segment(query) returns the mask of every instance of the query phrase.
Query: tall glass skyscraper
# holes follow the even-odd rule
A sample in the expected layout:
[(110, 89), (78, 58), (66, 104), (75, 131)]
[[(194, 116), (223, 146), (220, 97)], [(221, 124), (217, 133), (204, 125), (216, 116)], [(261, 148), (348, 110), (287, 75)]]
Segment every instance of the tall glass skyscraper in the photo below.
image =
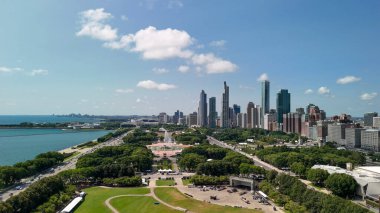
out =
[(270, 82), (266, 80), (261, 82), (262, 90), (262, 100), (261, 104), (262, 110), (262, 119), (266, 113), (269, 113), (270, 109)]
[(267, 80), (265, 80), (261, 82), (262, 90), (262, 98), (261, 107), (262, 107), (260, 115), (260, 126), (263, 127), (264, 115), (268, 113), (269, 113), (270, 109), (270, 82)]
[(198, 125), (202, 127), (207, 126), (207, 94), (206, 94), (203, 89), (200, 94), (200, 97), (198, 111)]
[(216, 107), (216, 99), (215, 97), (211, 97), (210, 99), (209, 97), (209, 121), (208, 123), (210, 128), (215, 128), (216, 126), (216, 120), (217, 116)]
[(224, 80), (224, 93), (222, 95), (222, 107), (221, 122), (221, 126), (222, 128), (226, 128), (230, 127), (229, 107), (229, 88)]
[(284, 123), (283, 122), (283, 114), (286, 114), (290, 112), (291, 96), (287, 89), (281, 89), (277, 94), (276, 109), (277, 107), (277, 122), (280, 124)]

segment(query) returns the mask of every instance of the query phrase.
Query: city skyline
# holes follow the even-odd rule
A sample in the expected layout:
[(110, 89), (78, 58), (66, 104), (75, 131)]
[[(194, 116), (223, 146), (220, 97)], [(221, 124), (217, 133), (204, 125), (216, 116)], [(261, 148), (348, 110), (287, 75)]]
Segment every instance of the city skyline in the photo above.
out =
[(101, 2), (84, 1), (79, 4), (75, 1), (55, 2), (35, 1), (31, 2), (5, 1), (0, 9), (0, 22), (4, 29), (0, 41), (0, 94), (1, 115), (25, 114), (61, 114), (76, 113), (100, 115), (156, 115), (161, 112), (172, 112), (179, 109), (186, 114), (197, 111), (199, 92), (203, 89), (212, 97), (216, 97), (216, 108), (221, 116), (222, 84), (225, 80), (229, 87), (229, 105), (238, 104), (244, 108), (250, 102), (261, 105), (261, 81), (270, 80), (270, 109), (275, 109), (276, 93), (281, 89), (287, 89), (292, 95), (291, 113), (300, 107), (305, 107), (310, 103), (316, 104), (326, 111), (328, 116), (344, 113), (357, 117), (367, 112), (379, 111), (380, 101), (378, 95), (380, 91), (377, 81), (380, 64), (376, 57), (379, 50), (380, 27), (379, 1), (369, 1), (364, 4), (356, 1), (334, 2), (325, 1), (311, 2), (296, 1), (280, 2), (243, 1), (239, 4), (227, 1), (221, 3), (217, 1), (197, 2), (177, 0), (159, 1), (127, 1)]

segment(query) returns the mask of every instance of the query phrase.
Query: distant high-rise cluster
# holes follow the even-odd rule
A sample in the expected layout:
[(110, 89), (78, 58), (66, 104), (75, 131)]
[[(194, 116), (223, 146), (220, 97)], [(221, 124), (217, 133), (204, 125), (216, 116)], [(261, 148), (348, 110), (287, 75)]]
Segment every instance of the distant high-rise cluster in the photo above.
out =
[(336, 115), (327, 119), (326, 112), (314, 104), (308, 104), (305, 108), (299, 107), (293, 113), (291, 110), (291, 95), (287, 89), (282, 89), (277, 93), (276, 100), (276, 109), (270, 109), (270, 82), (267, 80), (261, 82), (261, 106), (256, 104), (252, 101), (248, 102), (245, 113), (238, 104), (229, 105), (230, 99), (229, 87), (225, 81), (221, 99), (221, 112), (219, 118), (216, 109), (216, 97), (210, 97), (207, 101), (207, 95), (205, 91), (201, 89), (198, 105), (198, 111), (185, 116), (180, 110), (175, 111), (173, 116), (167, 115), (164, 111), (158, 115), (158, 123), (174, 123), (180, 125), (197, 126), (215, 128), (219, 127), (224, 128), (236, 127), (245, 128), (261, 128), (272, 131), (282, 131), (288, 133), (295, 133), (308, 138), (310, 140), (321, 142), (334, 142), (338, 145), (348, 148), (358, 148), (375, 151), (380, 151), (380, 118), (377, 112), (369, 112), (364, 114), (364, 118), (362, 123), (354, 123), (351, 116), (347, 114)]

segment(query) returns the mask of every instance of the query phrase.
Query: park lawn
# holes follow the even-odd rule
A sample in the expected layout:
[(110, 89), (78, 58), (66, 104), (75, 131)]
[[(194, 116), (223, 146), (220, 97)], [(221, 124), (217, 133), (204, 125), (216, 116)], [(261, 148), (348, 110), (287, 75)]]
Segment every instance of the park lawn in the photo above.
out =
[(190, 179), (182, 179), (182, 181), (183, 185), (187, 186), (187, 185), (191, 184)]
[(158, 202), (153, 198), (149, 196), (124, 196), (126, 197), (121, 197), (115, 198), (110, 201), (110, 204), (120, 212), (124, 212), (153, 213), (176, 213), (181, 211), (175, 210), (162, 204), (157, 205), (153, 203)]
[(174, 186), (175, 184), (175, 180), (156, 180), (156, 186)]
[(160, 188), (155, 188), (154, 191), (157, 196), (163, 201), (169, 204), (187, 209), (192, 212), (203, 213), (240, 213), (261, 213), (262, 211), (250, 209), (242, 208), (236, 208), (223, 206), (204, 202), (193, 199), (186, 196), (173, 187), (164, 187)]
[(134, 188), (110, 188), (96, 187), (92, 187), (90, 188), (84, 189), (84, 190), (87, 194), (83, 203), (76, 209), (75, 213), (89, 213), (87, 212), (96, 213), (108, 213), (106, 212), (112, 213), (106, 206), (104, 202), (110, 197), (117, 196), (117, 195), (136, 194), (147, 194), (151, 191), (147, 188), (141, 188), (143, 187)]

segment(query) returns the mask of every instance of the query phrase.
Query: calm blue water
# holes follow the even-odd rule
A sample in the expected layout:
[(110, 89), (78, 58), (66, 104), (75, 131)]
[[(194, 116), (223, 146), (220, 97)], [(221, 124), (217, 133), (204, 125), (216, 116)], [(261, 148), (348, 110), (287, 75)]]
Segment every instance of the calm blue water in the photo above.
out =
[(12, 165), (17, 162), (33, 159), (38, 154), (49, 151), (56, 151), (95, 139), (108, 133), (109, 131), (102, 130), (96, 131), (71, 130), (49, 129), (0, 129), (0, 165)]
[(61, 117), (49, 115), (0, 115), (0, 125), (9, 124), (19, 124), (23, 122), (42, 123), (55, 123), (76, 122), (83, 122), (90, 123), (97, 122), (100, 120), (98, 119), (93, 118), (73, 117)]

